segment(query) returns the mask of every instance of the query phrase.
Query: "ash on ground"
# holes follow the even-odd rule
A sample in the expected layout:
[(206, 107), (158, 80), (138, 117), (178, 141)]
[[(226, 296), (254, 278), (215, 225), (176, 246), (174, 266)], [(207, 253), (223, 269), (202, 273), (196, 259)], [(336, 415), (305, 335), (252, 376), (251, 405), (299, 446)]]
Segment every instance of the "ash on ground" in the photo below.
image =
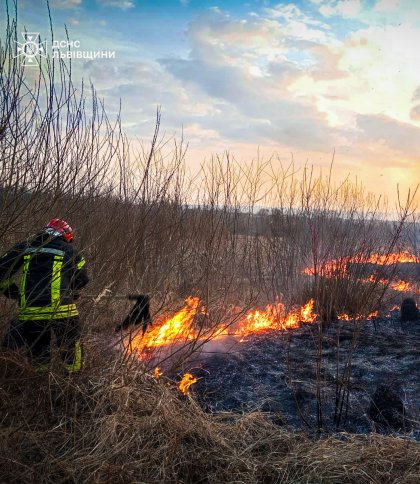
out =
[[(256, 410), (265, 412), (277, 423), (296, 430), (305, 428), (366, 433), (374, 431), (409, 435), (420, 440), (419, 412), (420, 408), (419, 362), (420, 346), (420, 322), (400, 322), (398, 311), (393, 311), (388, 318), (362, 322), (337, 322), (323, 328), (322, 345), (322, 358), (319, 359), (320, 328), (318, 323), (308, 324), (296, 330), (284, 332), (269, 331), (262, 334), (253, 334), (226, 352), (217, 351), (201, 355), (192, 371), (199, 379), (192, 389), (192, 393), (204, 409), (211, 412), (231, 411), (236, 412), (247, 412)], [(344, 371), (351, 355), (351, 376), (349, 382)]]

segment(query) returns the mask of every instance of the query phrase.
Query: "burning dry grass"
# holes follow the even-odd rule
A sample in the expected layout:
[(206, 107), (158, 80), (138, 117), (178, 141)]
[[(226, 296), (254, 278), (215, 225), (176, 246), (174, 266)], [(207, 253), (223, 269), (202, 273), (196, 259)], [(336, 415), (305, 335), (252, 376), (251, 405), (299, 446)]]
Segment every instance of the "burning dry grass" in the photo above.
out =
[(126, 350), (129, 354), (135, 354), (139, 359), (150, 360), (166, 349), (173, 350), (172, 346), (183, 345), (188, 346), (188, 341), (194, 344), (203, 343), (228, 336), (236, 336), (242, 340), (251, 334), (272, 330), (279, 330), (296, 329), (303, 323), (314, 322), (316, 318), (314, 311), (314, 300), (310, 299), (304, 306), (296, 306), (287, 311), (284, 304), (277, 300), (276, 304), (269, 304), (263, 309), (253, 309), (243, 310), (239, 307), (235, 308), (238, 314), (233, 314), (224, 322), (205, 329), (198, 319), (209, 316), (204, 305), (200, 298), (190, 295), (185, 301), (185, 306), (174, 314), (165, 314), (155, 323), (153, 328), (143, 335), (139, 332), (134, 337), (130, 334), (126, 336), (123, 343)]
[(316, 439), (303, 434), (290, 433), (270, 421), (264, 413), (256, 412), (242, 415), (227, 413), (205, 414), (192, 398), (181, 395), (172, 382), (144, 374), (139, 366), (129, 366), (118, 360), (110, 362), (95, 353), (95, 364), (83, 374), (67, 377), (59, 373), (37, 374), (17, 360), (12, 361), (4, 354), (1, 359), (2, 409), (0, 462), (3, 482), (198, 482), (218, 483), (223, 482), (358, 482), (393, 482), (416, 483), (420, 476), (420, 449), (417, 442), (378, 435), (362, 436), (339, 435)]

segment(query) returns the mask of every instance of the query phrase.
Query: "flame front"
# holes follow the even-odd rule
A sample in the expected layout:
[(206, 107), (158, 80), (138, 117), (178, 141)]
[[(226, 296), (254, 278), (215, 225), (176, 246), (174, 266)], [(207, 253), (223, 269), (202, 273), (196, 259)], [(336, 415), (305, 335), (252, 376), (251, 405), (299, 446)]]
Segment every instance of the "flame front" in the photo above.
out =
[[(278, 300), (273, 304), (268, 304), (263, 308), (253, 308), (247, 311), (233, 323), (226, 322), (215, 328), (210, 328), (207, 333), (197, 322), (197, 315), (206, 314), (206, 310), (198, 297), (189, 296), (185, 301), (184, 307), (171, 316), (162, 316), (156, 320), (153, 327), (144, 335), (140, 334), (128, 340), (127, 350), (136, 354), (141, 359), (154, 359), (157, 355), (153, 352), (157, 348), (169, 348), (172, 344), (181, 345), (199, 338), (203, 340), (223, 337), (227, 335), (236, 336), (240, 341), (244, 341), (247, 335), (270, 330), (285, 330), (298, 328), (302, 323), (313, 323), (316, 319), (313, 298), (302, 307), (294, 306), (291, 310), (287, 311), (284, 304)], [(405, 251), (400, 253), (382, 254), (373, 254), (369, 256), (345, 257), (335, 260), (328, 261), (318, 267), (317, 273), (328, 277), (332, 277), (340, 274), (348, 277), (348, 263), (369, 263), (379, 265), (389, 265), (399, 263), (419, 263), (419, 258)], [(385, 280), (374, 274), (360, 281), (367, 283), (376, 283), (386, 285), (396, 291), (403, 291), (420, 292), (409, 283), (401, 280)], [(190, 385), (196, 381), (190, 374), (186, 374), (180, 384), (180, 390), (187, 392)], [(343, 313), (338, 316), (338, 320), (347, 321), (365, 318), (365, 315), (351, 316)], [(304, 272), (309, 275), (313, 275), (315, 271), (307, 267)], [(154, 375), (156, 379), (160, 376), (160, 368), (155, 368)], [(367, 319), (375, 318), (378, 314), (372, 313)]]
[(322, 276), (328, 277), (332, 277), (339, 274), (343, 275), (347, 274), (347, 264), (352, 261), (350, 257), (343, 257), (345, 258), (328, 261), (319, 265), (317, 269), (313, 267), (309, 267), (305, 268), (303, 272), (307, 275), (312, 276), (316, 273)]
[[(384, 254), (375, 253), (368, 256), (360, 255), (352, 257), (348, 256), (338, 259), (322, 262), (314, 267), (307, 267), (303, 270), (304, 274), (311, 276), (317, 274), (324, 277), (334, 277), (339, 276), (344, 277), (348, 277), (348, 265), (352, 263), (357, 264), (371, 264), (383, 266), (388, 266), (400, 263), (420, 263), (420, 259), (415, 255), (411, 254), (407, 251), (401, 251), (403, 252)], [(385, 279), (376, 279), (374, 275), (371, 275), (367, 278), (362, 280), (362, 282), (377, 282), (383, 285), (388, 285), (392, 289), (399, 292), (410, 292), (420, 293), (419, 289), (416, 289), (413, 285), (406, 281), (398, 280), (394, 281)]]
[(369, 262), (378, 265), (392, 265), (398, 263), (416, 263), (420, 262), (418, 257), (412, 254), (407, 251), (403, 251), (398, 253), (382, 254), (373, 254), (368, 258), (366, 262)]
[(409, 282), (401, 280), (394, 280), (394, 281), (386, 279), (380, 278), (382, 279), (377, 279), (374, 275), (370, 275), (368, 278), (362, 279), (362, 282), (369, 283), (376, 283), (387, 286), (395, 291), (400, 292), (408, 292), (419, 293), (419, 289)]
[[(127, 342), (127, 350), (135, 354), (142, 359), (153, 359), (153, 350), (157, 348), (168, 347), (173, 344), (183, 344), (201, 337), (206, 338), (206, 332), (199, 332), (194, 325), (195, 317), (200, 313), (205, 314), (205, 309), (198, 297), (188, 297), (185, 302), (185, 306), (173, 315), (156, 322), (154, 327), (144, 335), (139, 334)], [(231, 325), (222, 324), (219, 328), (212, 328), (211, 339), (229, 335), (240, 337), (242, 342), (247, 335), (268, 330), (284, 330), (298, 328), (302, 322), (314, 322), (316, 318), (314, 311), (314, 300), (312, 299), (302, 307), (293, 307), (288, 313), (283, 303), (268, 304), (264, 309), (253, 309), (246, 312), (238, 321)], [(154, 377), (158, 378), (161, 374), (161, 369), (157, 366), (154, 370)]]
[(390, 286), (393, 290), (401, 292), (406, 292), (411, 291), (415, 292), (415, 290), (409, 282), (398, 280), (399, 281), (394, 281), (390, 283)]
[(273, 305), (268, 304), (264, 310), (253, 310), (246, 313), (243, 320), (239, 321), (237, 333), (243, 336), (253, 332), (270, 329), (279, 329), (281, 326), (281, 321), (284, 315), (284, 306), (282, 303), (278, 303)]
[(198, 381), (198, 379), (194, 377), (191, 373), (185, 373), (182, 379), (179, 383), (178, 385), (178, 389), (184, 394), (190, 394), (189, 389), (192, 385)]
[(317, 264), (317, 267), (306, 267), (303, 272), (307, 275), (313, 275), (316, 273), (322, 276), (330, 277), (338, 275), (346, 275), (348, 272), (348, 264), (352, 263), (359, 264), (364, 264), (368, 263), (385, 266), (401, 263), (419, 263), (420, 261), (418, 257), (406, 251), (401, 251), (403, 252), (384, 254), (375, 253), (368, 256), (360, 255), (352, 257), (348, 256), (338, 259), (334, 259)]
[(315, 322), (316, 316), (313, 311), (314, 305), (314, 300), (312, 299), (301, 308), (293, 308), (290, 312), (286, 313), (284, 304), (278, 302), (274, 305), (268, 304), (265, 309), (252, 310), (245, 314), (245, 318), (237, 323), (238, 329), (236, 333), (243, 337), (248, 334), (268, 330), (282, 330), (298, 328), (301, 322)]
[(194, 319), (199, 310), (200, 304), (200, 299), (197, 297), (188, 297), (185, 301), (185, 305), (183, 308), (170, 318), (162, 322), (164, 323), (153, 328), (137, 341), (133, 340), (133, 346), (136, 346), (136, 343), (140, 343), (142, 347), (152, 348), (154, 347), (158, 347), (177, 341), (193, 340), (196, 336), (196, 331), (193, 326)]

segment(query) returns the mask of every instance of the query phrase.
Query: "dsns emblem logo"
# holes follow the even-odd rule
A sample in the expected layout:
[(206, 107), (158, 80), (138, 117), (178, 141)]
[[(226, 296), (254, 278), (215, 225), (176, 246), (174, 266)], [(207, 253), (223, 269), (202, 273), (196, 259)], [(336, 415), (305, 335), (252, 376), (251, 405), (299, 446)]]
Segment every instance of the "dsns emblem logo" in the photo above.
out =
[(39, 56), (46, 57), (47, 55), (47, 42), (45, 41), (41, 42), (40, 35), (39, 33), (23, 32), (22, 35), (24, 42), (22, 43), (15, 41), (17, 45), (17, 55), (14, 57), (22, 57), (22, 61), (23, 65), (28, 66), (34, 66), (38, 65), (38, 60)]

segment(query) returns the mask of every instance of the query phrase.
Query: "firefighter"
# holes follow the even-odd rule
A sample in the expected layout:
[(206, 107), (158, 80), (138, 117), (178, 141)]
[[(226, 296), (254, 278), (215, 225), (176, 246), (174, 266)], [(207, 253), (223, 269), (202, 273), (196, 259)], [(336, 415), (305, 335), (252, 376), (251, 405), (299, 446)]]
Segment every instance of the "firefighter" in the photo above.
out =
[[(80, 371), (82, 364), (82, 350), (80, 342), (81, 331), (77, 307), (74, 302), (79, 292), (88, 282), (85, 259), (73, 247), (73, 230), (66, 221), (55, 218), (50, 221), (42, 232), (27, 240), (16, 245), (0, 258), (0, 290), (6, 296), (18, 300), (19, 310), (17, 320), (12, 321), (3, 345), (10, 348), (26, 346), (32, 361), (42, 368), (46, 368), (50, 358), (50, 350), (51, 332), (54, 332), (64, 368), (69, 371)], [(19, 285), (13, 281), (19, 271)]]

